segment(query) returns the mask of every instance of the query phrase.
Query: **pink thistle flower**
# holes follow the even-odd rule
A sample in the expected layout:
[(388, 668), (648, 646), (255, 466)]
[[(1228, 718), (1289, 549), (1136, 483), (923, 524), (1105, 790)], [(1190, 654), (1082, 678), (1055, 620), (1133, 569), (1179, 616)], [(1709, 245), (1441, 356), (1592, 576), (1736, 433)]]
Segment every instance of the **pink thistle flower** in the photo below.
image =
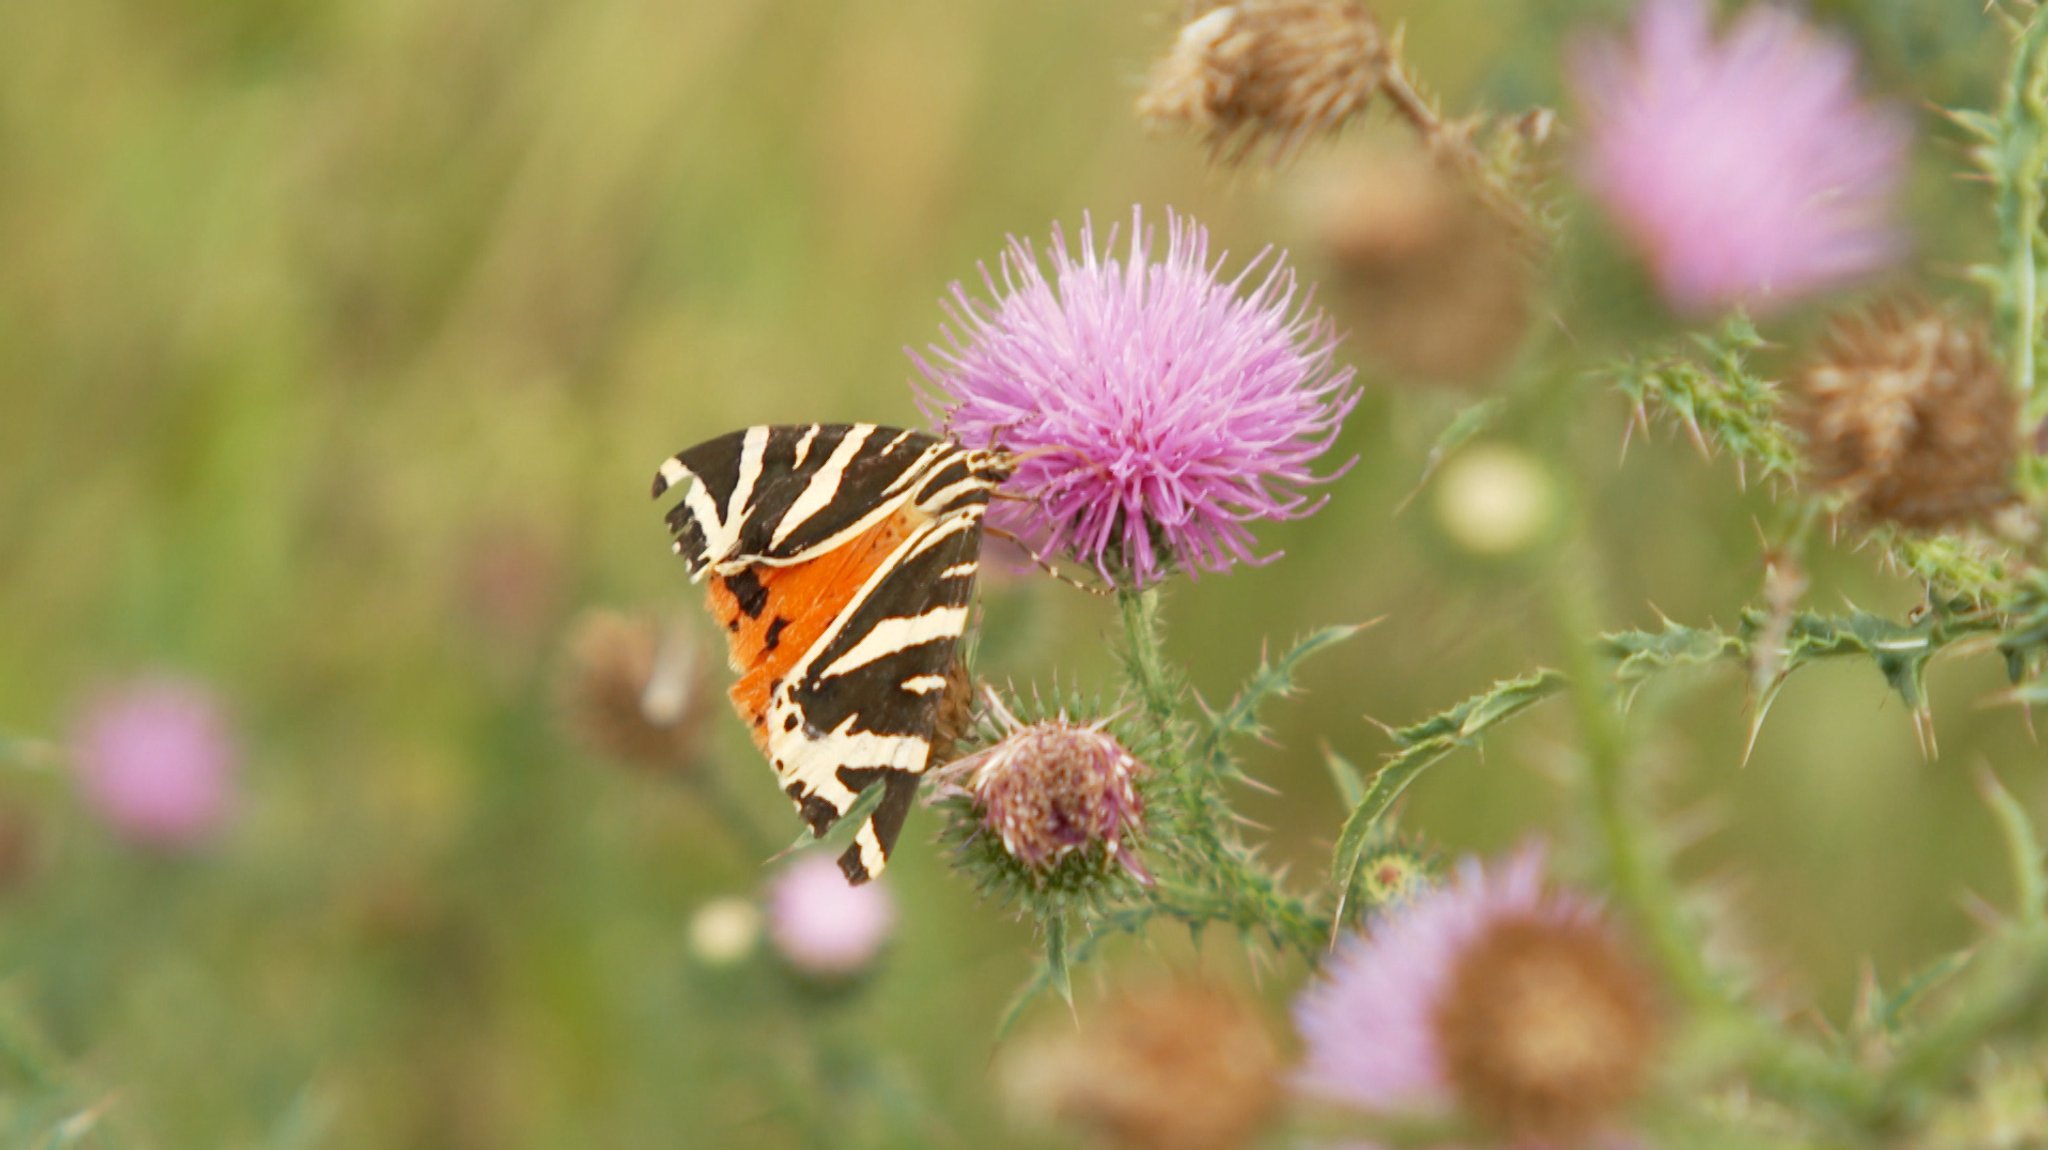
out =
[(1629, 46), (1609, 39), (1583, 44), (1573, 60), (1574, 88), (1585, 113), (1584, 180), (1630, 242), (1645, 257), (1664, 296), (1679, 310), (1696, 314), (1740, 304), (1766, 310), (1878, 269), (1898, 255), (1903, 245), (1890, 217), (1904, 174), (1911, 130), (1901, 115), (1863, 100), (1856, 89), (1857, 59), (1852, 44), (1811, 27), (1790, 10), (1767, 4), (1749, 7), (1717, 41), (1705, 0), (1645, 0)]
[(231, 818), (239, 753), (219, 700), (209, 689), (195, 682), (169, 677), (148, 677), (111, 686), (87, 701), (77, 720), (72, 742), (82, 794), (91, 810), (119, 835), (141, 846), (168, 850), (193, 849), (214, 837)]
[(790, 863), (774, 881), (768, 895), (769, 934), (778, 952), (797, 970), (819, 978), (836, 979), (855, 975), (871, 964), (892, 934), (896, 915), (893, 901), (880, 884), (849, 886), (834, 859), (818, 854), (807, 854)]
[(1072, 853), (1098, 843), (1142, 882), (1151, 879), (1124, 841), (1125, 834), (1142, 831), (1143, 804), (1134, 781), (1145, 769), (1104, 727), (1107, 720), (1083, 726), (1064, 717), (1024, 724), (990, 691), (988, 697), (993, 713), (1008, 733), (999, 742), (947, 765), (936, 775), (945, 785), (963, 777), (986, 829), (999, 837), (1008, 854), (1033, 870), (1045, 870)]
[(1169, 211), (1164, 256), (1155, 260), (1154, 234), (1134, 207), (1127, 251), (1119, 260), (1114, 228), (1099, 251), (1091, 222), (1084, 216), (1077, 252), (1055, 225), (1047, 273), (1030, 242), (1013, 238), (996, 275), (982, 268), (989, 302), (976, 301), (957, 283), (947, 304), (946, 346), (912, 358), (934, 388), (945, 433), (970, 445), (999, 444), (1022, 459), (1010, 487), (1031, 502), (994, 508), (993, 522), (1133, 586), (1155, 583), (1173, 566), (1216, 573), (1255, 558), (1251, 523), (1306, 516), (1322, 504), (1301, 489), (1336, 477), (1313, 475), (1309, 465), (1330, 448), (1357, 398), (1350, 369), (1333, 364), (1334, 338), (1322, 313), (1310, 313), (1283, 256), (1268, 248), (1227, 281), (1199, 223)]
[(1310, 1095), (1368, 1112), (1423, 1114), (1463, 1113), (1491, 1128), (1513, 1146), (1610, 1144), (1620, 1111), (1639, 1093), (1655, 1053), (1658, 1028), (1650, 985), (1591, 902), (1546, 889), (1542, 852), (1527, 849), (1491, 873), (1469, 860), (1451, 881), (1386, 914), (1338, 950), (1294, 1009), (1307, 1050), (1297, 1085)]

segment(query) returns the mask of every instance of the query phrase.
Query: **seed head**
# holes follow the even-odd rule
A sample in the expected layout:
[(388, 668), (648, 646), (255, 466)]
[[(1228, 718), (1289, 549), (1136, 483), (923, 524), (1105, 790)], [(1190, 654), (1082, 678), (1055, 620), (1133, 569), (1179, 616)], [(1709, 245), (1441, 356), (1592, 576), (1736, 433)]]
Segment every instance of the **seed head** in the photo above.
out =
[(1256, 1007), (1237, 991), (1209, 983), (1186, 981), (1125, 990), (1082, 1018), (1080, 1028), (1026, 1042), (1002, 1063), (1002, 1081), (1012, 1106), (1024, 1118), (1051, 1118), (1092, 1129), (1111, 1146), (1133, 1150), (1226, 1150), (1247, 1145), (1273, 1115), (1279, 1100), (1280, 1053)]
[(557, 691), (560, 714), (565, 726), (588, 747), (611, 758), (664, 772), (690, 771), (700, 756), (704, 720), (709, 710), (703, 697), (707, 677), (699, 649), (683, 630), (645, 618), (609, 611), (586, 612), (572, 627)]
[(1171, 49), (1154, 67), (1149, 83), (1136, 105), (1140, 118), (1153, 127), (1183, 127), (1203, 134), (1215, 157), (1235, 164), (1264, 143), (1276, 160), (1290, 156), (1312, 135), (1333, 132), (1368, 106), (1388, 67), (1387, 47), (1374, 16), (1354, 0), (1244, 0), (1211, 8), (1181, 28)]
[(1935, 531), (1980, 520), (2013, 501), (2012, 476), (2020, 451), (2019, 402), (1991, 348), (1983, 326), (1948, 308), (1893, 303), (1837, 320), (1824, 339), (1820, 353), (1802, 376), (1810, 460), (1819, 482), (1843, 494), (1862, 517)]
[(1503, 918), (1476, 936), (1454, 964), (1435, 1018), (1450, 1084), (1464, 1105), (1489, 1126), (1517, 1137), (1547, 1139), (1570, 1145), (1590, 1134), (1636, 1096), (1646, 1075), (1642, 1055), (1653, 1046), (1655, 1023), (1647, 982), (1600, 923), (1588, 919)]

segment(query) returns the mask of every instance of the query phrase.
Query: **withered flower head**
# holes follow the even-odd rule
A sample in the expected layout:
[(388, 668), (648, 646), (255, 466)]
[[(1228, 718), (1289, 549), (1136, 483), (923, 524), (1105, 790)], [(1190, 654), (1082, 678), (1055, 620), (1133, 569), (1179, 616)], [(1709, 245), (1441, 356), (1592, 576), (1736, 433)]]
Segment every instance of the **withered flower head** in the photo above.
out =
[(1860, 516), (1917, 529), (1943, 529), (1981, 520), (2012, 501), (2011, 478), (2020, 449), (2019, 398), (2007, 382), (1982, 324), (1945, 307), (1894, 302), (1836, 321), (1803, 377), (1810, 460), (1819, 482), (1844, 494)]
[(1006, 851), (1025, 866), (1039, 870), (1050, 868), (1072, 852), (1098, 844), (1141, 879), (1146, 874), (1123, 837), (1142, 828), (1142, 801), (1135, 788), (1135, 778), (1145, 769), (1104, 727), (1104, 722), (1080, 726), (1062, 716), (1025, 725), (991, 691), (988, 696), (993, 712), (1008, 732), (1001, 741), (946, 766), (937, 776), (943, 781), (965, 780), (960, 785), (973, 796), (982, 826), (999, 837)]
[(1182, 27), (1170, 52), (1156, 64), (1136, 109), (1147, 125), (1183, 127), (1202, 133), (1218, 158), (1237, 163), (1268, 141), (1275, 159), (1288, 157), (1311, 135), (1333, 131), (1367, 107), (1388, 66), (1387, 45), (1373, 16), (1357, 0), (1244, 0), (1211, 8)]
[(1079, 1029), (1022, 1043), (1002, 1065), (1002, 1079), (1012, 1107), (1028, 1118), (1048, 1118), (1088, 1127), (1113, 1146), (1136, 1150), (1226, 1150), (1248, 1144), (1273, 1114), (1279, 1099), (1280, 1054), (1255, 1006), (1233, 990), (1211, 984), (1185, 981), (1124, 991), (1083, 1018)]
[(681, 628), (612, 611), (590, 611), (573, 625), (557, 690), (561, 716), (569, 731), (594, 751), (630, 764), (666, 771), (686, 771), (697, 763), (707, 708), (703, 697), (707, 679), (700, 649)]

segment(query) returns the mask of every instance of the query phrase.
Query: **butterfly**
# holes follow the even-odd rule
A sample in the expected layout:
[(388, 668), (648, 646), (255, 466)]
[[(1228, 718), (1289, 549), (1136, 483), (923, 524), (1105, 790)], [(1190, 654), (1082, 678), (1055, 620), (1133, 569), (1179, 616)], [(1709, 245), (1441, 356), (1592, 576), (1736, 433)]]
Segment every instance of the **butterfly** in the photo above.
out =
[(821, 837), (874, 785), (884, 790), (838, 862), (850, 884), (864, 883), (883, 871), (930, 760), (948, 696), (963, 684), (956, 650), (967, 625), (988, 503), (1018, 463), (1003, 450), (973, 450), (930, 434), (859, 423), (749, 427), (692, 446), (662, 464), (652, 486), (654, 497), (681, 490), (666, 519), (693, 581), (707, 581), (710, 612), (727, 633), (731, 665), (739, 676), (729, 696), (813, 837)]

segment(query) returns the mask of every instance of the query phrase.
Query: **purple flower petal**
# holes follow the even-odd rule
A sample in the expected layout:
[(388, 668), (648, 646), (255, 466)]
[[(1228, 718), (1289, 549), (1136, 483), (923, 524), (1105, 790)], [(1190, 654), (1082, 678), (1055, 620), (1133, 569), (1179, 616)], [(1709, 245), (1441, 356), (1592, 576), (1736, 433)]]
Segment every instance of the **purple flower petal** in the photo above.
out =
[(1902, 115), (1862, 99), (1856, 87), (1857, 58), (1850, 44), (1813, 28), (1787, 9), (1765, 4), (1747, 8), (1717, 43), (1704, 0), (1645, 0), (1630, 45), (1602, 39), (1581, 44), (1572, 61), (1574, 87), (1585, 116), (1584, 182), (1632, 245), (1639, 250), (1671, 305), (1696, 314), (1742, 304), (1766, 310), (1874, 271), (1898, 256), (1905, 245), (1891, 218), (1903, 177), (1911, 130)]
[(1084, 218), (1077, 250), (1055, 225), (1046, 270), (1032, 245), (1014, 237), (997, 270), (981, 269), (986, 301), (955, 284), (945, 305), (944, 345), (911, 356), (937, 393), (930, 398), (946, 434), (971, 446), (998, 444), (1023, 458), (1010, 487), (1031, 501), (995, 507), (992, 520), (1048, 551), (1064, 551), (1108, 577), (1142, 586), (1159, 581), (1172, 566), (1219, 573), (1240, 562), (1257, 562), (1251, 525), (1263, 520), (1300, 518), (1321, 505), (1300, 489), (1335, 477), (1312, 472), (1357, 400), (1351, 369), (1334, 365), (1334, 337), (1324, 316), (1310, 311), (1283, 256), (1268, 248), (1226, 282), (1201, 225), (1169, 211), (1165, 256), (1154, 261), (1154, 234), (1134, 208), (1127, 249), (1120, 260), (1113, 228), (1099, 250), (1091, 222)]

